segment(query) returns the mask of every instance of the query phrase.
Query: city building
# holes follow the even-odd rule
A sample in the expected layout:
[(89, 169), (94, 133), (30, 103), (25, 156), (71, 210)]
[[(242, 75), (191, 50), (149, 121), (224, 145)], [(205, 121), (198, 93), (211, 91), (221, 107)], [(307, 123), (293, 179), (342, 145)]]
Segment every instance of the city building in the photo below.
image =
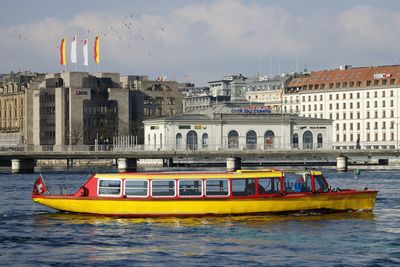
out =
[(96, 140), (101, 144), (109, 144), (114, 136), (128, 134), (130, 117), (127, 111), (130, 105), (129, 100), (129, 91), (119, 87), (119, 73), (99, 73), (92, 75), (86, 72), (60, 72), (62, 73), (47, 74), (43, 81), (32, 83), (30, 88), (25, 93), (26, 125), (25, 130), (26, 144), (47, 145), (49, 148), (54, 145), (60, 146), (65, 145), (95, 144)]
[(285, 88), (292, 77), (292, 75), (285, 74), (281, 74), (273, 77), (261, 76), (257, 75), (246, 80), (245, 97), (248, 102), (255, 103), (264, 103), (265, 106), (275, 111), (282, 111), (282, 102), (283, 100), (282, 95)]
[(12, 72), (8, 74), (0, 75), (0, 146), (17, 146), (25, 143), (25, 138), (23, 133), (24, 129), (25, 114), (24, 109), (25, 109), (24, 94), (25, 91), (28, 87), (30, 82), (35, 79), (39, 79), (42, 75), (28, 71), (26, 72), (18, 72), (16, 73)]
[(143, 139), (144, 134), (143, 121), (147, 119), (164, 117), (182, 114), (182, 87), (186, 86), (175, 81), (167, 80), (164, 76), (150, 81), (147, 76), (138, 76), (132, 75), (130, 76), (122, 76), (120, 80), (122, 88), (129, 88), (131, 97), (130, 107), (131, 121), (130, 135), (137, 136), (138, 143), (143, 144), (144, 140)]
[(210, 92), (211, 96), (216, 97), (220, 97), (226, 101), (230, 100), (232, 101), (239, 100), (243, 100), (244, 96), (244, 91), (246, 77), (241, 74), (235, 75), (225, 76), (222, 80), (210, 81), (209, 84)]
[(229, 102), (217, 104), (197, 114), (187, 114), (144, 121), (145, 135), (145, 147), (152, 149), (185, 149), (189, 150), (206, 149), (216, 150), (221, 149), (261, 149), (265, 150), (274, 149), (331, 149), (332, 120), (327, 119), (300, 117), (294, 114), (283, 114), (272, 111), (261, 104), (250, 105), (247, 103)]
[(338, 149), (390, 149), (399, 148), (399, 115), (400, 65), (389, 66), (353, 67), (345, 64), (338, 69), (317, 71), (293, 78), (285, 89), (283, 104), (283, 112), (288, 113), (296, 113), (307, 118), (321, 118), (333, 120), (333, 148)]

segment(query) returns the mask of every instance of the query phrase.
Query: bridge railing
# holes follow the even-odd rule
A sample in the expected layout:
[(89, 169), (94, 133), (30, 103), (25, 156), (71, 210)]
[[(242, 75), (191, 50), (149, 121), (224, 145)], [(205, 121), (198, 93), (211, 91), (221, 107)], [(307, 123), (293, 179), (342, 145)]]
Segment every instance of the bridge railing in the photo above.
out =
[(29, 145), (7, 146), (0, 146), (0, 152), (55, 152), (98, 152), (105, 151), (103, 152), (134, 151), (211, 151), (228, 150), (249, 151), (254, 150), (258, 151), (289, 150), (308, 150), (317, 149), (321, 150), (323, 149), (328, 150), (332, 149), (332, 145), (324, 144), (325, 145), (309, 144), (302, 146), (298, 146), (291, 144), (284, 144), (280, 145), (276, 144), (222, 144), (186, 144), (184, 145), (175, 145), (171, 146), (161, 145), (132, 145), (128, 146), (112, 145)]
[(217, 151), (221, 150), (238, 151), (273, 151), (310, 150), (328, 150), (377, 149), (389, 149), (393, 150), (396, 146), (393, 144), (382, 144), (374, 146), (363, 144), (355, 147), (355, 144), (340, 148), (331, 143), (317, 144), (266, 144), (263, 143), (259, 144), (189, 144), (167, 145), (145, 145), (141, 144), (129, 145), (114, 145), (110, 144), (94, 145), (26, 145), (0, 146), (0, 153), (5, 152), (48, 152), (52, 151), (56, 153), (59, 152), (103, 152), (115, 152), (138, 151)]

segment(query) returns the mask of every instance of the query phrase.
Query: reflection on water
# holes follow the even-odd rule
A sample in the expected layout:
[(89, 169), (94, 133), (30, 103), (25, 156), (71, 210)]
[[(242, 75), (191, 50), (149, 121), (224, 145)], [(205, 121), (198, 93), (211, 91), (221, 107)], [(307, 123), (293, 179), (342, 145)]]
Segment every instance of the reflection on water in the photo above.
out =
[(374, 220), (376, 215), (371, 211), (365, 211), (361, 212), (347, 211), (349, 212), (325, 213), (310, 212), (308, 213), (295, 213), (282, 215), (274, 214), (243, 216), (216, 216), (194, 217), (162, 217), (134, 218), (116, 217), (92, 215), (57, 212), (47, 213), (49, 212), (40, 213), (33, 216), (35, 222), (39, 225), (51, 224), (53, 222), (60, 222), (71, 224), (103, 224), (114, 223), (116, 222), (120, 224), (138, 224), (147, 223), (166, 226), (177, 227), (187, 227), (208, 225), (244, 224), (249, 226), (257, 224), (264, 225), (268, 223), (273, 223), (285, 221), (298, 221), (343, 220)]

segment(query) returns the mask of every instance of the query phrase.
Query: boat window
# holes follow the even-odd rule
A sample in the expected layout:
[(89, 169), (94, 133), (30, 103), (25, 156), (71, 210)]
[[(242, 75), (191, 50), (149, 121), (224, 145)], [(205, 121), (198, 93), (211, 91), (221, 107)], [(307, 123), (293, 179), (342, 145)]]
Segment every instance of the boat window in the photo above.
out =
[(148, 196), (148, 181), (146, 180), (126, 180), (125, 183), (125, 195), (128, 196), (144, 196), (142, 197)]
[(98, 186), (98, 195), (101, 196), (120, 196), (121, 194), (121, 180), (109, 179), (99, 179)]
[(152, 196), (175, 196), (175, 180), (152, 180)]
[[(279, 194), (280, 192), (280, 179), (279, 177), (276, 177), (272, 178), (258, 178), (258, 184), (264, 188), (264, 193), (267, 194)], [(262, 194), (261, 192), (260, 194)], [(260, 190), (259, 191), (260, 193)]]
[(208, 179), (210, 180), (206, 180), (206, 195), (209, 196), (228, 196), (229, 194), (229, 184), (227, 179)]
[[(235, 196), (245, 196), (252, 195), (256, 194), (256, 183), (255, 179), (232, 179), (232, 195)], [(259, 186), (259, 192), (260, 190), (262, 191), (264, 189), (261, 189)]]
[(315, 191), (318, 192), (327, 192), (329, 191), (328, 186), (325, 182), (322, 176), (318, 175), (316, 175), (315, 177), (314, 175), (315, 185)]
[(291, 192), (310, 192), (311, 190), (311, 176), (307, 173), (285, 173), (284, 182), (286, 192), (290, 193)]
[(180, 180), (178, 181), (179, 185), (179, 195), (182, 196), (202, 196), (202, 181), (201, 179), (197, 179), (195, 180)]

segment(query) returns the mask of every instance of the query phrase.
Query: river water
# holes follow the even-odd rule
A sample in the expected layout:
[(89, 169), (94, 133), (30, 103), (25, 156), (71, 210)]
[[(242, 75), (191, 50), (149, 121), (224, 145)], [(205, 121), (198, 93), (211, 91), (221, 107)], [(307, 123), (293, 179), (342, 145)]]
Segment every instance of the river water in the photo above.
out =
[[(400, 169), (362, 170), (360, 177), (354, 185), (353, 172), (341, 173), (327, 169), (324, 173), (332, 187), (347, 188), (351, 187), (376, 189), (380, 191), (373, 212), (349, 212), (333, 214), (307, 214), (223, 217), (185, 218), (111, 218), (60, 213), (31, 202), (31, 192), (33, 184), (39, 174), (25, 174), (11, 175), (7, 169), (0, 172), (0, 266), (175, 266), (349, 266), (400, 266)], [(42, 170), (42, 174), (51, 193), (58, 193), (60, 186), (68, 186), (68, 191), (73, 192), (87, 179), (92, 170)]]

